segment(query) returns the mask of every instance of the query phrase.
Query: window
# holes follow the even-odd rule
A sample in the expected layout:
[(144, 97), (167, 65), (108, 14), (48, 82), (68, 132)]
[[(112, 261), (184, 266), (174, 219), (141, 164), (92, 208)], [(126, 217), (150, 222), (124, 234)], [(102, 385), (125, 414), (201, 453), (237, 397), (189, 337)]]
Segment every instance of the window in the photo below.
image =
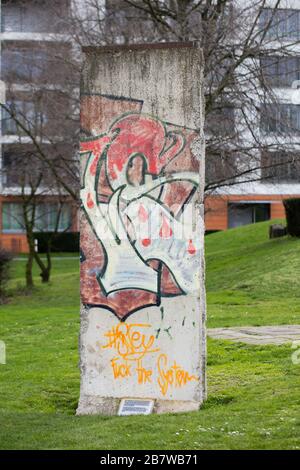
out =
[(267, 8), (262, 10), (260, 17), (260, 27), (263, 32), (267, 26), (270, 21), (270, 26), (267, 32), (266, 37), (268, 39), (276, 40), (276, 39), (280, 40), (284, 39), (289, 40), (296, 40), (300, 39), (300, 10), (284, 9), (275, 9)]
[[(61, 0), (48, 2), (45, 0), (34, 1), (36, 0), (21, 1), (15, 0), (9, 0), (7, 1), (2, 1), (2, 32), (31, 32), (35, 33), (52, 32), (59, 32), (62, 28), (62, 20), (59, 18), (63, 18), (66, 13), (66, 9), (68, 6), (68, 2), (64, 2)], [(49, 6), (51, 3), (51, 9)]]
[(221, 62), (210, 64), (210, 69), (206, 71), (206, 81), (209, 86), (213, 88), (219, 85), (226, 75), (226, 86), (231, 87), (234, 83), (235, 78), (234, 75), (234, 70), (233, 63), (232, 59), (225, 58)]
[(234, 108), (225, 103), (223, 106), (221, 105), (217, 108), (209, 113), (207, 117), (205, 126), (206, 128), (206, 132), (213, 135), (220, 136), (233, 135), (235, 132), (235, 121)]
[(137, 10), (125, 0), (105, 0), (101, 4), (105, 10), (105, 35), (108, 40), (109, 36), (113, 40), (119, 43), (127, 43), (129, 35), (136, 40), (146, 39), (150, 42), (157, 35), (153, 29), (153, 23), (147, 14), (141, 10)]
[(231, 228), (250, 224), (264, 221), (270, 219), (270, 203), (230, 203), (228, 206), (228, 227)]
[[(41, 132), (42, 128), (47, 122), (47, 117), (44, 111), (39, 110), (35, 103), (31, 101), (15, 100), (13, 102), (9, 102), (5, 105), (12, 111), (10, 112), (2, 108), (2, 135), (26, 135), (26, 133), (22, 127), (18, 125), (17, 120), (27, 129), (36, 134)], [(16, 120), (11, 114), (12, 112), (16, 117)]]
[(13, 81), (17, 82), (29, 80), (34, 80), (43, 78), (47, 72), (47, 68), (49, 65), (49, 54), (47, 50), (39, 48), (40, 49), (32, 48), (18, 48), (4, 47), (2, 52), (1, 71), (1, 79), (8, 81)]
[[(2, 184), (7, 188), (17, 187), (18, 188), (26, 187), (30, 184), (39, 184), (37, 182), (41, 172), (41, 164), (36, 157), (36, 149), (31, 144), (24, 144), (20, 145), (17, 144), (13, 145), (2, 145)], [(47, 170), (43, 169), (43, 177)], [(47, 181), (45, 176), (45, 181)]]
[(205, 169), (206, 181), (207, 184), (214, 183), (231, 179), (237, 174), (237, 159), (236, 154), (225, 153), (213, 154), (208, 153), (206, 157), (206, 167)]
[(261, 106), (261, 113), (260, 128), (263, 133), (290, 134), (298, 134), (300, 131), (300, 105), (290, 104), (266, 104)]
[(292, 183), (300, 181), (300, 154), (295, 153), (281, 152), (263, 152), (261, 157), (262, 177), (266, 183)]
[(285, 57), (274, 56), (270, 57), (262, 57), (260, 60), (261, 71), (263, 80), (267, 85), (275, 87), (291, 87), (294, 81), (300, 80), (300, 57)]
[[(61, 207), (56, 203), (40, 203), (36, 205), (35, 226), (35, 231), (54, 231), (59, 219), (58, 231), (66, 231), (70, 230), (72, 221), (71, 214), (71, 207), (69, 204), (65, 204)], [(24, 223), (23, 212), (21, 203), (2, 203), (2, 230), (7, 233), (12, 232), (24, 232)]]
[(10, 146), (3, 146), (2, 151), (2, 183), (4, 187), (21, 187), (22, 183), (21, 184), (22, 175), (25, 175), (26, 164), (28, 161), (21, 151), (15, 148), (15, 146), (11, 146), (13, 148), (9, 148)]
[[(2, 144), (2, 169), (1, 174), (3, 186), (11, 188), (12, 187), (25, 188), (31, 185), (44, 190), (56, 187), (52, 171), (44, 163), (40, 156), (39, 152), (34, 145), (22, 143), (23, 144), (16, 143), (12, 144)], [(74, 150), (73, 146), (58, 142), (53, 144), (40, 144), (43, 154), (56, 165), (60, 168), (62, 155), (69, 161), (68, 169), (61, 168), (61, 175), (67, 181), (71, 182), (69, 172), (75, 171), (76, 160), (74, 158)]]
[(27, 41), (19, 43), (10, 41), (3, 44), (1, 58), (1, 79), (10, 83), (21, 83), (26, 82), (59, 84), (60, 83), (65, 83), (67, 78), (77, 73), (75, 65), (66, 60), (66, 57), (72, 54), (71, 48), (70, 44), (60, 43), (59, 46), (50, 42), (39, 43)]
[(2, 203), (2, 231), (7, 233), (12, 232), (23, 232), (24, 230), (23, 216), (22, 209), (22, 205), (18, 203)]
[(66, 204), (61, 207), (57, 204), (53, 203), (46, 203), (42, 204), (39, 204), (36, 209), (36, 216), (35, 220), (36, 222), (35, 231), (54, 231), (58, 222), (58, 231), (66, 231), (70, 230), (71, 226), (71, 206)]
[(1, 24), (2, 28), (2, 32), (4, 32), (19, 31), (22, 23), (22, 8), (20, 4), (19, 5), (15, 3), (8, 2), (6, 5), (5, 3), (1, 5), (2, 9)]

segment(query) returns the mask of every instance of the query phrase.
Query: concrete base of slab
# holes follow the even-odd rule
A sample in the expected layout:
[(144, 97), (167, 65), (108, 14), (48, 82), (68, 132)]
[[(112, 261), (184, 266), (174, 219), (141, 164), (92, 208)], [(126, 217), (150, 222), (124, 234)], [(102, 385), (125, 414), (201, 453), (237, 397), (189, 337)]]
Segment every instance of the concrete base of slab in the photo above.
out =
[[(78, 407), (76, 411), (76, 416), (89, 415), (100, 415), (113, 416), (118, 414), (121, 399), (117, 398), (109, 397), (85, 396), (80, 399)], [(194, 411), (198, 411), (201, 405), (201, 402), (191, 401), (183, 401), (161, 400), (155, 400), (153, 412), (157, 414), (170, 413), (180, 413)]]

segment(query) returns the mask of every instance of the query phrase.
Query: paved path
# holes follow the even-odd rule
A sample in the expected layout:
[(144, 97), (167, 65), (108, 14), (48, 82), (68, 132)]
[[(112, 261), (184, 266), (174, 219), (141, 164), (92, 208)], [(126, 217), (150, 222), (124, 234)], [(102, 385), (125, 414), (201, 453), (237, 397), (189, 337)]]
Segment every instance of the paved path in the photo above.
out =
[(274, 344), (278, 345), (295, 341), (300, 341), (300, 325), (283, 325), (281, 326), (272, 326), (250, 327), (242, 327), (218, 328), (208, 329), (208, 336), (217, 339), (230, 340), (236, 342), (242, 342), (255, 345)]

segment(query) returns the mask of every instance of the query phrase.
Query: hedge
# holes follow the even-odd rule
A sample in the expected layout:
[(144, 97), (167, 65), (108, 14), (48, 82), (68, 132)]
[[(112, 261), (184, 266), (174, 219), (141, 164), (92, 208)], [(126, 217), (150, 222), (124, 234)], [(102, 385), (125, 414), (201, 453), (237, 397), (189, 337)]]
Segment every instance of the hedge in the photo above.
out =
[(12, 255), (5, 250), (0, 248), (0, 303), (2, 302), (4, 297), (5, 297), (5, 289), (7, 282), (9, 279), (9, 270), (10, 262), (12, 258)]
[(79, 232), (63, 232), (54, 234), (51, 232), (39, 232), (34, 234), (34, 238), (38, 240), (38, 252), (43, 253), (47, 251), (48, 244), (48, 240), (52, 237), (51, 248), (51, 252), (79, 252)]
[(291, 199), (287, 199), (283, 200), (285, 209), (287, 224), (287, 230), (288, 234), (294, 237), (300, 237), (300, 198), (289, 198)]

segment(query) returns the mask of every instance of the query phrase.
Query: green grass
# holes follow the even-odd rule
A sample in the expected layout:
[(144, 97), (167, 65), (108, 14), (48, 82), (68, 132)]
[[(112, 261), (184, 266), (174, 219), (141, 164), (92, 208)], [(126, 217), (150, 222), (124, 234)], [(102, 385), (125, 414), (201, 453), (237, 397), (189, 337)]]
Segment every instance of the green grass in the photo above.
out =
[(268, 223), (261, 223), (210, 235), (206, 237), (207, 289), (208, 315), (209, 327), (252, 325), (292, 324), (300, 324), (300, 240), (288, 237), (270, 240), (268, 238)]
[[(115, 417), (74, 417), (79, 391), (78, 352), (79, 310), (78, 286), (79, 282), (78, 261), (66, 256), (62, 260), (55, 260), (51, 285), (39, 285), (31, 296), (25, 294), (23, 276), (25, 261), (13, 261), (13, 277), (10, 286), (12, 296), (9, 303), (1, 307), (0, 339), (7, 343), (7, 365), (0, 365), (0, 449), (242, 449), (300, 449), (299, 395), (300, 381), (300, 365), (293, 365), (291, 359), (291, 345), (262, 347), (210, 340), (208, 346), (208, 400), (199, 412), (176, 415), (119, 418)], [(210, 235), (206, 239), (208, 306), (209, 326), (299, 323), (300, 283), (300, 240), (281, 239), (272, 241), (267, 240), (267, 223)], [(37, 269), (35, 281), (39, 282)]]

